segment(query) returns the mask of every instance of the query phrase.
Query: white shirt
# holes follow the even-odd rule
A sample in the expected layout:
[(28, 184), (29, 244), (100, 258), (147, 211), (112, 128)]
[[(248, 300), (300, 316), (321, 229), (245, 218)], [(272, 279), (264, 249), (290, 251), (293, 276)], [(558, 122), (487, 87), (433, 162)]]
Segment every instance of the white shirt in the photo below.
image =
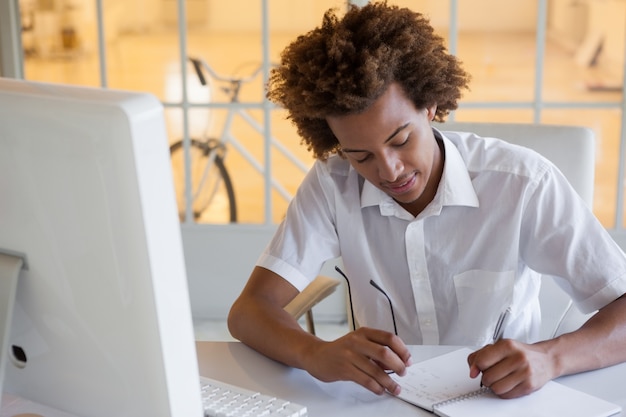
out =
[(373, 280), (390, 296), (400, 337), (408, 344), (482, 345), (491, 341), (498, 316), (509, 306), (511, 311), (504, 336), (531, 343), (537, 339), (540, 326), (539, 293), (541, 274), (562, 277), (564, 286), (582, 311), (591, 312), (604, 306), (626, 292), (626, 257), (555, 166), (534, 151), (491, 138), (482, 138), (470, 133), (445, 132), (445, 136), (433, 129), (445, 147), (444, 171), (434, 200), (415, 218), (388, 195), (363, 179), (346, 160), (334, 155), (326, 161), (317, 161), (305, 178), (289, 207), (287, 215), (257, 264), (281, 275), (301, 291), (315, 277), (325, 261), (341, 256), (352, 294), (354, 314), (359, 325), (394, 331), (388, 299), (368, 283)]

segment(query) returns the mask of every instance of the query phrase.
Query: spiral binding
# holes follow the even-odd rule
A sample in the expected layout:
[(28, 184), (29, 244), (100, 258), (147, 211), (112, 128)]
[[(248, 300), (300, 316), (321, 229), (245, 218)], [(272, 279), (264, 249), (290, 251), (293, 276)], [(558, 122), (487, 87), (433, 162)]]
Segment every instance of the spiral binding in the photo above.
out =
[(449, 404), (464, 401), (490, 393), (492, 391), (488, 387), (484, 386), (479, 389), (450, 399), (446, 400), (433, 404), (433, 410), (440, 408)]

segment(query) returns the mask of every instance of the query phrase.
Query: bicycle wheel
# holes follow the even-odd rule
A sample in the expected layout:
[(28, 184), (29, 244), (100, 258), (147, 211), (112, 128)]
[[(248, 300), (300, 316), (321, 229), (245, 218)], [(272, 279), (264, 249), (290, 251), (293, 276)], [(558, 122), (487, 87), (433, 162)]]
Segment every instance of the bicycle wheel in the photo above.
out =
[[(192, 207), (192, 211), (195, 221), (209, 223), (232, 223), (237, 221), (237, 211), (234, 190), (230, 176), (224, 163), (224, 152), (223, 145), (218, 141), (214, 139), (206, 141), (191, 139), (190, 154), (190, 163)], [(185, 217), (186, 198), (185, 185), (185, 162), (183, 142), (178, 140), (170, 146), (170, 151), (177, 203), (179, 212), (179, 218), (183, 221)]]

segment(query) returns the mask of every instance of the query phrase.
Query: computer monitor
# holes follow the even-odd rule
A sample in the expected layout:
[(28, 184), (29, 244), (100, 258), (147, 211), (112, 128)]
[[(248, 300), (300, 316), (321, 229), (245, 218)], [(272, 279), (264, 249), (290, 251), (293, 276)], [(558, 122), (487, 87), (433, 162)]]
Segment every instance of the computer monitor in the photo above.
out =
[[(15, 266), (0, 268), (0, 278), (7, 286), (0, 326), (10, 324), (10, 331), (1, 343), (7, 360), (2, 364), (4, 392), (83, 417), (194, 417), (202, 415), (198, 370), (184, 261), (162, 105), (150, 94), (12, 80), (0, 78), (0, 252), (11, 254), (1, 259), (24, 259), (26, 267), (14, 274)], [(14, 297), (7, 296), (14, 281), (18, 281)]]

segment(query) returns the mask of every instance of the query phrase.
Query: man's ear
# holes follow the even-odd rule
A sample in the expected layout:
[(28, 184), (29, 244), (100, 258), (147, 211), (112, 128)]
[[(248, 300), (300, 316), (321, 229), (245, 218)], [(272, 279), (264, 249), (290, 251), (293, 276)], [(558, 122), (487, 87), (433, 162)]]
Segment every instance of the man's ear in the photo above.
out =
[(430, 106), (429, 106), (426, 108), (427, 112), (428, 120), (432, 122), (434, 119), (436, 114), (437, 106), (438, 105), (434, 104)]

